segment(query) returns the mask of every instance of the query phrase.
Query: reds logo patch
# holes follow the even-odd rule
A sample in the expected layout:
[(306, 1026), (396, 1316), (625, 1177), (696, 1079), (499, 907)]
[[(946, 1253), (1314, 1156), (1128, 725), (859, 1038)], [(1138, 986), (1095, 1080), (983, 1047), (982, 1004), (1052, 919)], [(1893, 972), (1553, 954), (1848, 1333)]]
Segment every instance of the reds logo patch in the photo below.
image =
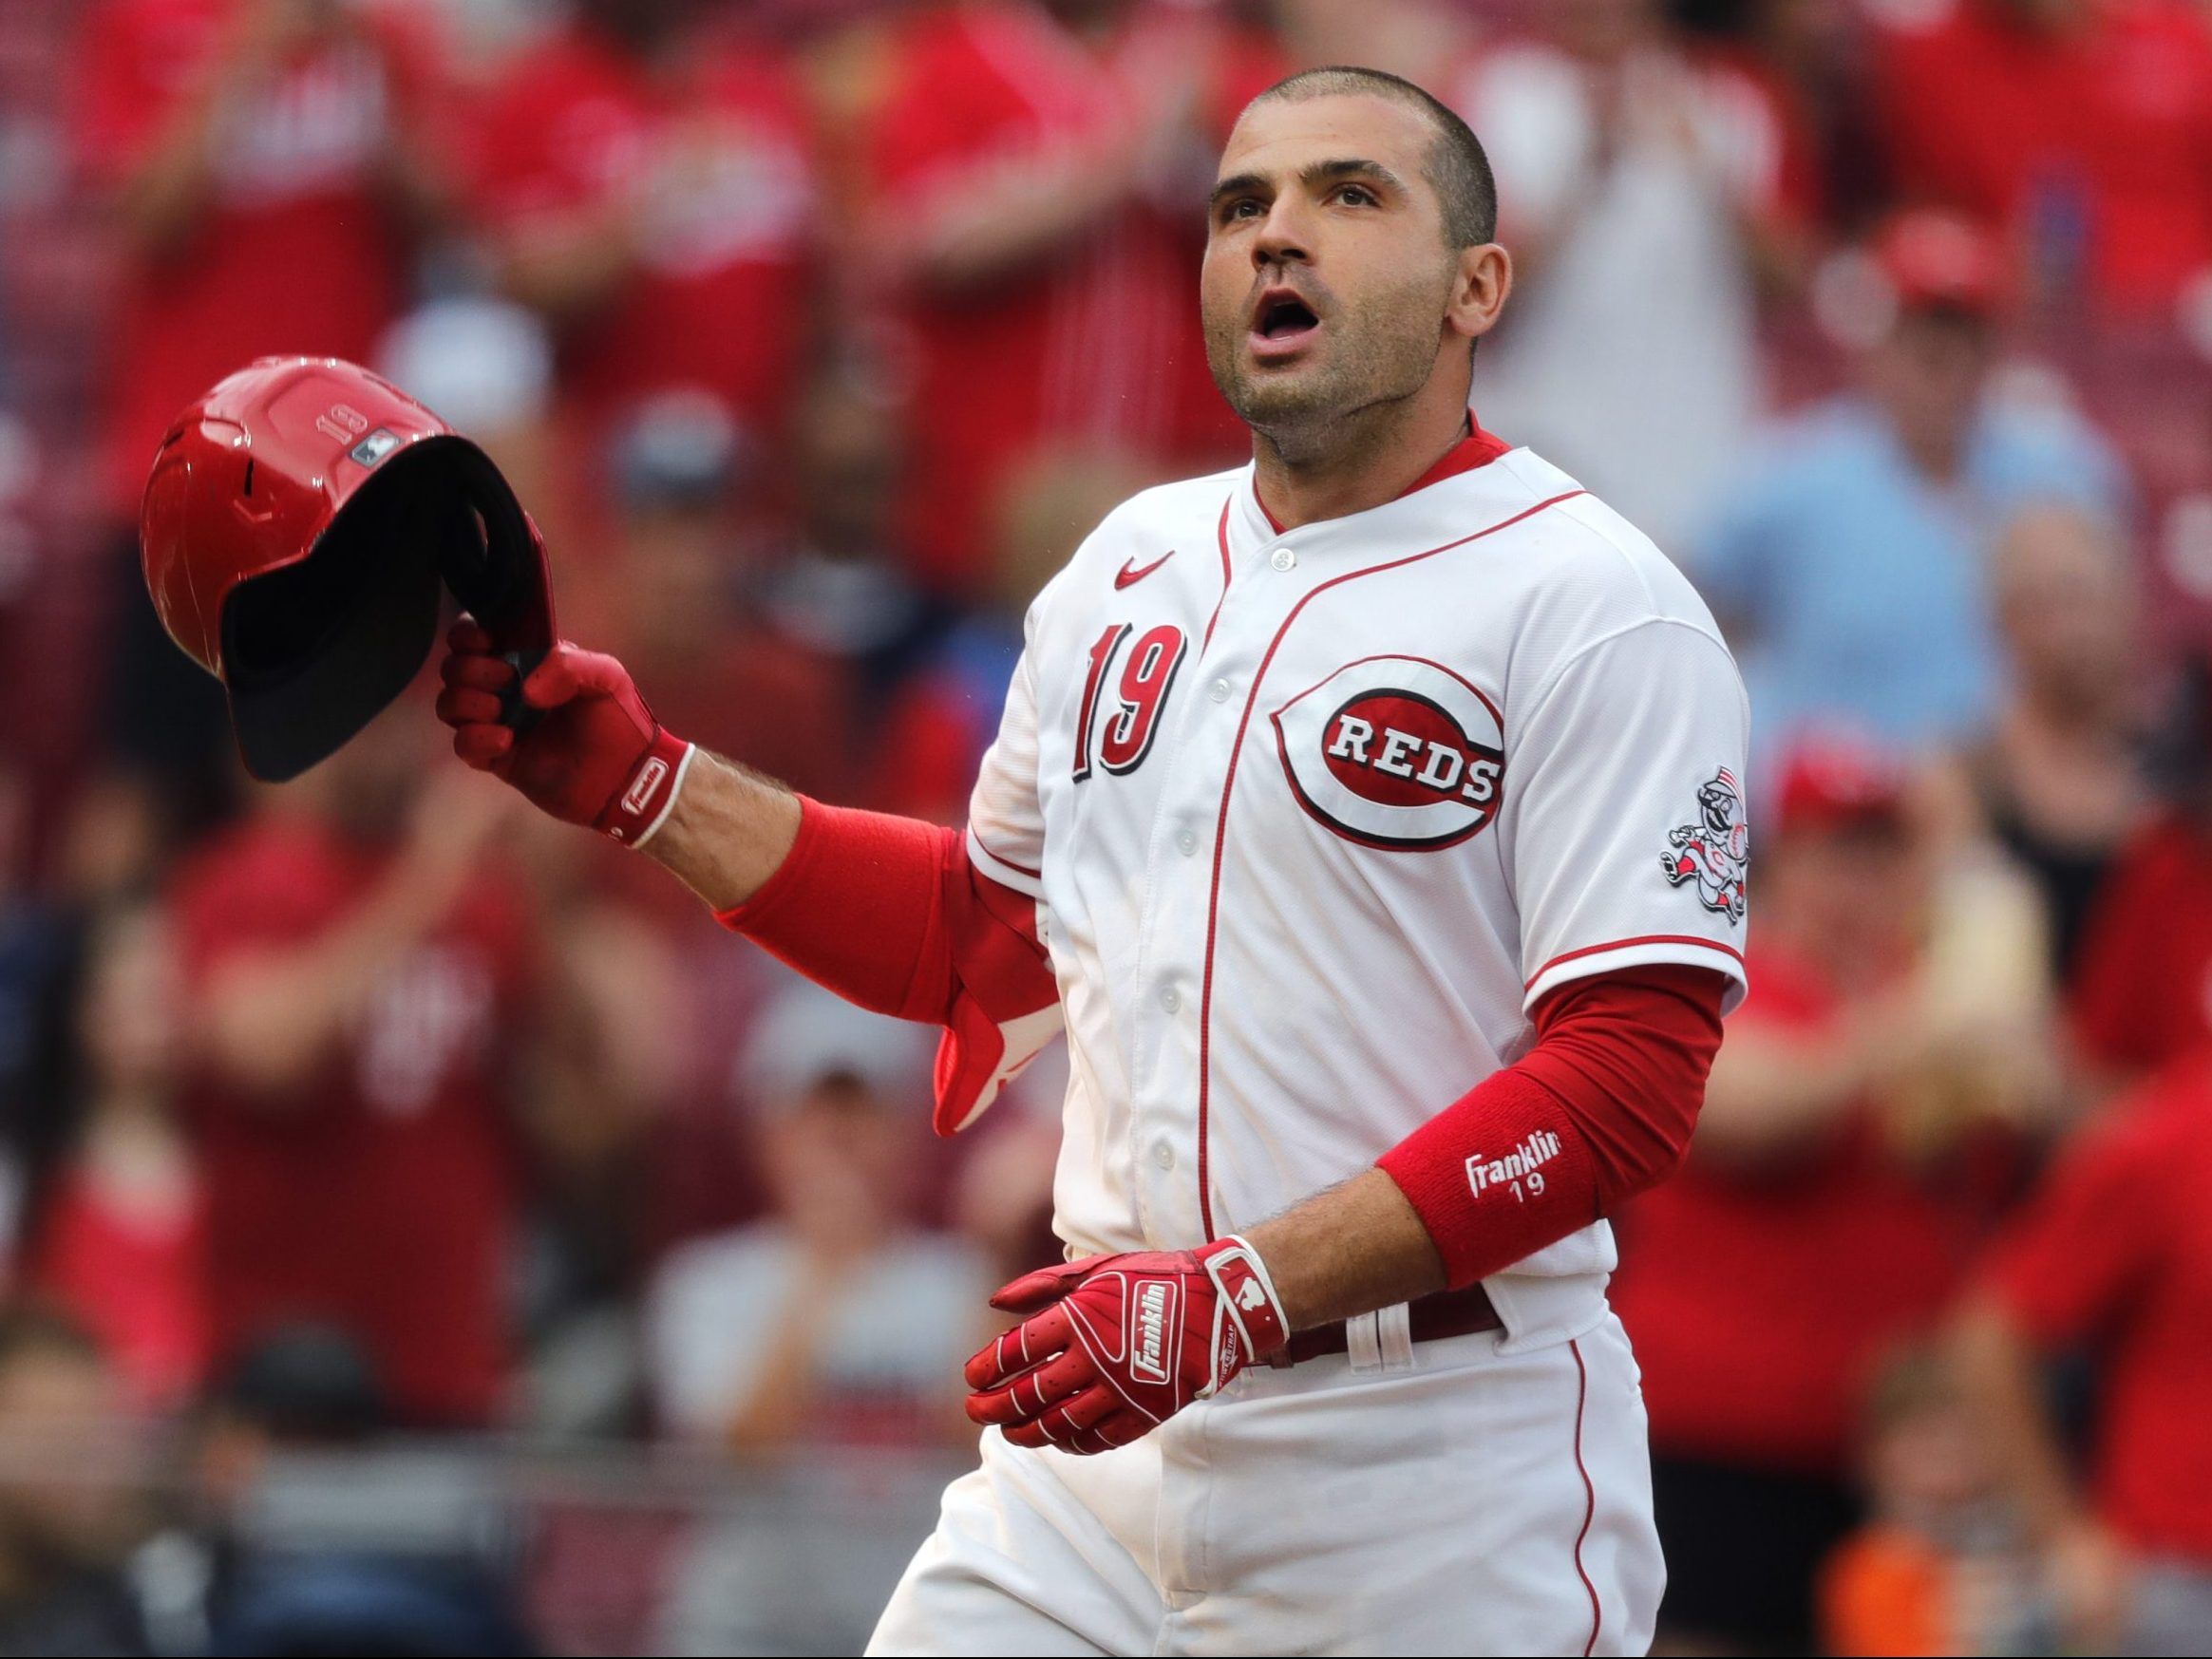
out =
[(1425, 659), (1383, 654), (1348, 665), (1273, 712), (1279, 751), (1293, 792), (1307, 811), (1341, 836), (1366, 846), (1390, 850), (1434, 850), (1459, 844), (1493, 822), (1503, 800), (1505, 762), (1502, 716), (1490, 699), (1453, 671)]
[(1743, 921), (1748, 910), (1749, 834), (1741, 788), (1731, 772), (1724, 767), (1698, 789), (1699, 817), (1697, 822), (1677, 826), (1669, 833), (1667, 850), (1660, 855), (1662, 871), (1671, 886), (1692, 883), (1704, 908), (1727, 915), (1731, 925)]

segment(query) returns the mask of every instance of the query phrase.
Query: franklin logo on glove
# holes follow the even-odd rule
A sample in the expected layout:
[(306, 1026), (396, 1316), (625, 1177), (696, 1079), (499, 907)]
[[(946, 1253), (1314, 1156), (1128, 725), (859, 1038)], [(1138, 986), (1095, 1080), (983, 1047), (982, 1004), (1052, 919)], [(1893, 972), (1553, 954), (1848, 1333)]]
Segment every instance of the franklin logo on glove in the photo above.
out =
[(1289, 1343), (1288, 1321), (1259, 1256), (1244, 1239), (1232, 1235), (1196, 1251), (1098, 1256), (1030, 1273), (1005, 1286), (993, 1299), (993, 1305), (1024, 1320), (974, 1356), (966, 1367), (969, 1417), (980, 1424), (1000, 1426), (1010, 1443), (1090, 1454), (1127, 1444), (1192, 1403), (1218, 1394), (1243, 1367), (1276, 1354)]
[(1150, 1280), (1141, 1283), (1136, 1298), (1137, 1338), (1131, 1362), (1132, 1374), (1141, 1381), (1163, 1384), (1169, 1380), (1163, 1354), (1171, 1300), (1177, 1288), (1172, 1280)]

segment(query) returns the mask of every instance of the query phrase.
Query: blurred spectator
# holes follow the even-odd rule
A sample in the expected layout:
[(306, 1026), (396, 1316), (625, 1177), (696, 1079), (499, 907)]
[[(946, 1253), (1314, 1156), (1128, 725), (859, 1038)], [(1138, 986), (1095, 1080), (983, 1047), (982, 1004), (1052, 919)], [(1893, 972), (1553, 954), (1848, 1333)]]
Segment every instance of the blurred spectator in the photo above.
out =
[(964, 822), (982, 755), (996, 735), (1009, 684), (1023, 647), (1023, 619), (1031, 600), (1112, 507), (1144, 486), (1144, 473), (1124, 458), (1067, 455), (1034, 463), (1007, 494), (992, 584), (938, 635), (885, 713), (883, 742), (872, 773), (877, 798), (885, 808), (950, 825)]
[[(107, 771), (82, 780), (64, 804), (46, 857), (32, 865), (28, 880), (12, 880), (27, 813), (10, 774), (0, 764), (0, 1258), (18, 1271), (25, 1247), (39, 1248), (44, 1214), (53, 1197), (57, 1167), (77, 1142), (89, 1098), (101, 1090), (96, 1076), (110, 1060), (133, 1079), (122, 1090), (135, 1096), (176, 1009), (154, 1001), (109, 1049), (81, 991), (93, 925), (105, 914), (135, 912), (148, 897), (160, 844), (154, 800), (141, 782)], [(160, 952), (124, 948), (121, 974), (137, 991), (164, 990)], [(148, 1382), (139, 1364), (148, 1357), (90, 1314), (135, 1384)], [(149, 1307), (165, 1302), (166, 1291), (155, 1291)]]
[(31, 1245), (30, 1277), (96, 1333), (139, 1405), (156, 1410), (179, 1406), (196, 1391), (208, 1359), (209, 1334), (204, 1285), (204, 1199), (195, 1157), (175, 1116), (180, 1067), (182, 990), (168, 930), (158, 912), (142, 907), (111, 914), (92, 931), (72, 1019), (79, 1071), (73, 1141), (40, 1206), (39, 1225)]
[(1377, 68), (1421, 83), (1441, 65), (1461, 61), (1467, 55), (1477, 27), (1485, 20), (1473, 15), (1483, 8), (1453, 0), (1389, 0), (1350, 9), (1337, 0), (1277, 0), (1269, 8), (1293, 67), (1353, 64)]
[(1486, 424), (1554, 458), (1666, 546), (1677, 546), (1748, 442), (1762, 403), (1754, 332), (1757, 276), (1796, 273), (1814, 204), (1810, 158), (1768, 89), (1730, 62), (1683, 49), (1658, 0), (1561, 0), (1543, 9), (1544, 33), (1480, 54), (1449, 95), (1486, 145), (1498, 177), (1501, 237), (1514, 253), (1518, 292), (1510, 322), (1482, 352), (1474, 394)]
[(1820, 1581), (1821, 1651), (1840, 1656), (2051, 1652), (2055, 1650), (2032, 1561), (2015, 1518), (2005, 1503), (1985, 1431), (1933, 1345), (1904, 1349), (1884, 1367), (1871, 1394), (1859, 1462), (1868, 1518), (1823, 1566)]
[(946, 608), (929, 601), (910, 580), (893, 522), (902, 459), (896, 414), (881, 394), (850, 373), (826, 372), (818, 376), (800, 405), (794, 443), (795, 512), (787, 545), (778, 549), (762, 573), (762, 599), (767, 618), (781, 632), (850, 668), (864, 701), (873, 707), (900, 680), (946, 622)]
[(2212, 1042), (2212, 667), (2199, 660), (2187, 665), (2160, 756), (2170, 799), (2119, 851), (2084, 924), (2079, 965), (2072, 990), (2073, 1027), (2086, 1058), (2108, 1083), (2146, 1077)]
[(123, 1565), (141, 1525), (129, 1481), (134, 1475), (129, 1424), (121, 1405), (119, 1384), (94, 1338), (74, 1321), (34, 1306), (17, 1304), (0, 1310), (0, 1654), (132, 1655), (153, 1651)]
[[(35, 567), (44, 490), (51, 481), (51, 463), (35, 438), (30, 424), (9, 408), (4, 391), (0, 389), (0, 629), (28, 596)], [(0, 384), (4, 384), (6, 359), (0, 354)], [(0, 307), (0, 324), (5, 322), (5, 307)], [(0, 235), (6, 235), (5, 221), (0, 219)]]
[[(797, 466), (800, 515), (793, 543), (766, 563), (762, 596), (766, 617), (784, 633), (838, 665), (852, 686), (860, 729), (870, 734), (849, 777), (859, 803), (938, 822), (962, 821), (981, 755), (994, 735), (1021, 640), (1021, 618), (1035, 593), (1112, 505), (1145, 481), (1102, 458), (1029, 470), (1029, 489), (1011, 491), (1002, 543), (986, 561), (996, 579), (963, 609), (922, 591), (912, 579), (894, 527), (900, 446), (893, 411), (852, 375), (823, 375), (803, 406)], [(1061, 510), (1051, 523), (1028, 509), (1044, 496)]]
[(612, 637), (660, 717), (710, 748), (826, 800), (852, 800), (866, 756), (860, 752), (849, 673), (839, 662), (783, 632), (760, 604), (760, 535), (740, 510), (761, 486), (764, 458), (725, 405), (699, 391), (667, 393), (645, 404), (617, 432), (609, 472), (616, 511), (617, 620)]
[(2034, 504), (2014, 516), (1995, 543), (1990, 585), (2006, 669), (2004, 699), (1993, 723), (1962, 749), (1957, 773), (1968, 814), (2033, 878), (2044, 899), (2056, 979), (2069, 983), (2078, 957), (2084, 925), (2117, 852), (2150, 810), (2149, 714), (2137, 562), (2130, 548), (2108, 519), (2066, 504)]
[[(616, 494), (615, 638), (660, 717), (721, 752), (831, 801), (910, 809), (899, 784), (919, 766), (934, 781), (946, 772), (933, 759), (956, 748), (960, 811), (975, 776), (965, 726), (955, 742), (926, 745), (910, 739), (898, 718), (904, 688), (960, 614), (925, 598), (903, 573), (890, 523), (898, 439), (880, 399), (852, 375), (828, 370), (815, 378), (798, 408), (791, 466), (794, 519), (762, 511), (772, 466), (725, 407), (697, 390), (671, 392), (644, 404), (615, 433), (607, 473)], [(688, 1044), (674, 1108), (656, 1128), (646, 1244), (651, 1254), (673, 1241), (749, 1220), (758, 1211), (757, 1175), (726, 1128), (728, 1073), (749, 1015), (784, 971), (763, 954), (733, 945), (690, 893), (647, 861), (595, 848), (595, 874), (678, 951)]]
[[(492, 297), (465, 296), (434, 299), (406, 313), (383, 336), (376, 362), (379, 371), (421, 399), (448, 422), (489, 448), (496, 448), (502, 435), (534, 428), (550, 407), (553, 369), (551, 342), (537, 316), (523, 308)], [(502, 472), (515, 481), (520, 472), (511, 456), (499, 454)]]
[[(2062, 1153), (2033, 1201), (1994, 1249), (1958, 1330), (1957, 1351), (1972, 1407), (1994, 1437), (2005, 1483), (2048, 1557), (2073, 1650), (2164, 1654), (2202, 1653), (2212, 1626), (2212, 1422), (2203, 1405), (2212, 1395), (2212, 1064), (2201, 1053), (2114, 1107)], [(2036, 1358), (2092, 1344), (2102, 1365), (2089, 1491), (2080, 1491), (2041, 1392)]]
[(1675, 13), (1721, 37), (1715, 46), (1736, 68), (1762, 84), (1782, 109), (1790, 131), (1802, 135), (1799, 154), (1815, 169), (1806, 196), (1827, 226), (1864, 225), (1888, 202), (1881, 149), (1864, 92), (1867, 49), (1864, 7), (1850, 0), (1673, 0)]
[(11, 1259), (18, 1241), (26, 1189), (34, 1167), (52, 1150), (53, 1130), (66, 1067), (60, 1009), (74, 966), (78, 936), (59, 897), (29, 878), (28, 786), (4, 758), (0, 760), (0, 1259)]
[(1957, 0), (1941, 6), (1881, 8), (1902, 20), (1877, 34), (1875, 101), (1898, 186), (1906, 198), (1946, 202), (1998, 226), (2025, 264), (2032, 299), (2061, 330), (2080, 329), (2083, 302), (2164, 316), (2185, 285), (2212, 269), (2212, 38), (2202, 8), (2182, 0)]
[(193, 1620), (208, 1651), (270, 1656), (304, 1653), (508, 1655), (535, 1650), (520, 1628), (502, 1576), (482, 1562), (489, 1518), (462, 1463), (428, 1453), (395, 1457), (379, 1450), (389, 1419), (370, 1362), (343, 1331), (304, 1324), (273, 1329), (242, 1355), (217, 1387), (200, 1424), (194, 1462), (209, 1548), (197, 1574), (203, 1591)]
[[(517, 1110), (529, 1155), (529, 1248), (521, 1313), (530, 1352), (516, 1425), (530, 1432), (574, 1436), (634, 1432), (643, 1401), (633, 1310), (666, 1200), (651, 1160), (654, 1136), (719, 1049), (702, 1028), (741, 1015), (717, 979), (690, 969), (648, 914), (592, 877), (604, 850), (552, 820), (532, 817), (515, 827), (511, 840), (537, 902), (543, 1017), (522, 1055)], [(709, 923), (702, 945), (734, 956), (728, 937)], [(690, 920), (706, 920), (694, 898), (688, 905)]]
[(924, 585), (956, 598), (990, 590), (1009, 496), (1030, 467), (1070, 451), (1091, 460), (1130, 459), (1156, 472), (1192, 472), (1244, 453), (1244, 434), (1211, 385), (1194, 299), (1202, 208), (1221, 141), (1244, 103), (1277, 77), (1274, 51), (1200, 10), (1149, 0), (985, 0), (924, 9), (900, 41), (874, 136), (875, 229), (860, 302), (891, 300), (902, 329), (910, 424), (903, 524), (907, 550)]
[(860, 1010), (811, 986), (794, 983), (765, 1009), (749, 1037), (738, 1081), (751, 1107), (773, 1214), (757, 1226), (683, 1246), (664, 1263), (648, 1295), (647, 1325), (663, 1421), (675, 1431), (746, 1453), (774, 1453), (821, 1444), (924, 1442), (972, 1433), (957, 1406), (960, 1366), (989, 1334), (985, 1266), (965, 1247), (915, 1231), (902, 1215), (913, 1195), (903, 1189), (922, 1129), (929, 1045), (925, 1031)]
[(149, 780), (111, 766), (77, 777), (62, 801), (37, 875), (43, 893), (80, 918), (89, 918), (113, 906), (136, 904), (149, 896), (175, 848), (171, 825), (164, 821), (160, 792)]
[(1986, 554), (2000, 523), (2030, 500), (2060, 500), (2112, 514), (2123, 483), (2105, 445), (2070, 417), (2009, 405), (1990, 395), (2003, 291), (1996, 247), (1966, 220), (1916, 212), (1891, 221), (1838, 281), (1861, 307), (1869, 343), (1858, 361), (1859, 388), (1793, 420), (1751, 456), (1703, 540), (1693, 570), (1739, 653), (1761, 728), (1770, 741), (1827, 719), (1845, 718), (1892, 744), (1919, 748), (1963, 737), (1996, 716), (2000, 678), (1987, 594)]
[(202, 1497), (222, 1512), (241, 1504), (265, 1473), (267, 1461), (280, 1448), (333, 1450), (359, 1447), (392, 1427), (389, 1410), (371, 1359), (347, 1332), (336, 1328), (302, 1322), (275, 1326), (236, 1354), (207, 1394), (196, 1454)]
[(375, 368), (485, 448), (548, 539), (549, 548), (566, 551), (577, 538), (560, 514), (570, 504), (557, 485), (559, 462), (553, 428), (553, 345), (549, 332), (536, 313), (510, 302), (478, 295), (438, 298), (408, 312), (387, 332), (378, 349)]
[(85, 27), (81, 143), (86, 176), (109, 199), (128, 252), (124, 296), (107, 330), (106, 486), (116, 535), (115, 739), (130, 761), (168, 780), (202, 814), (223, 789), (221, 700), (213, 685), (166, 645), (140, 589), (134, 527), (150, 461), (174, 416), (214, 383), (263, 354), (302, 351), (366, 361), (404, 299), (412, 235), (440, 211), (446, 175), (429, 125), (436, 72), (423, 37), (399, 29), (396, 12), (338, 0), (102, 0)]
[(1787, 764), (1759, 859), (1759, 914), (1749, 965), (1752, 993), (1730, 1022), (1685, 1170), (1628, 1212), (1613, 1301), (1636, 1346), (1651, 1421), (1658, 1525), (1670, 1566), (1666, 1631), (1709, 1651), (1794, 1651), (1809, 1644), (1815, 1568), (1856, 1518), (1843, 1477), (1857, 1402), (1883, 1353), (1934, 1325), (1963, 1268), (2011, 1139), (2001, 1128), (2019, 1103), (2014, 1059), (2038, 1046), (2032, 1012), (2004, 1022), (1933, 990), (1925, 937), (1934, 902), (1930, 873), (1907, 817), (1902, 775), (1862, 745), (1835, 739), (1801, 747)]
[(607, 425), (638, 401), (673, 387), (698, 386), (728, 404), (757, 448), (775, 451), (810, 349), (817, 209), (812, 141), (800, 90), (776, 46), (763, 38), (710, 44), (699, 32), (700, 0), (580, 0), (570, 27), (513, 62), (482, 119), (482, 194), (508, 292), (544, 315), (556, 331), (566, 412), (577, 419), (583, 476), (592, 478)]
[(1007, 1282), (1066, 1253), (1053, 1231), (1053, 1185), (1063, 1141), (1063, 1109), (1068, 1084), (1068, 1059), (1065, 1044), (1049, 1046), (1010, 1084), (984, 1122), (962, 1133), (963, 1148), (947, 1200), (951, 1227), (977, 1246), (990, 1265), (989, 1276), (995, 1282)]
[(426, 39), (396, 30), (393, 9), (333, 0), (101, 0), (85, 28), (82, 146), (89, 179), (110, 195), (130, 251), (129, 287), (112, 333), (111, 479), (118, 514), (134, 518), (152, 454), (176, 412), (222, 376), (270, 352), (319, 352), (366, 362), (404, 295), (409, 232), (441, 205), (445, 174), (426, 121), (436, 103)]
[(248, 819), (202, 847), (177, 878), (171, 897), (190, 984), (193, 1074), (187, 1099), (206, 1179), (210, 1294), (217, 1357), (234, 1353), (275, 1322), (308, 1316), (335, 1323), (368, 1347), (406, 1418), (425, 1423), (482, 1422), (491, 1410), (506, 1367), (504, 1297), (517, 1200), (505, 1095), (531, 1002), (535, 946), (513, 886), (489, 868), (489, 855), (514, 818), (497, 792), (454, 768), (424, 782), (433, 724), (406, 700), (300, 781), (259, 796)]
[[(867, 1452), (973, 1443), (975, 1432), (959, 1408), (961, 1366), (991, 1333), (989, 1265), (969, 1246), (916, 1230), (907, 1218), (925, 1123), (929, 1033), (859, 1009), (808, 984), (789, 980), (751, 1028), (736, 1079), (771, 1202), (768, 1218), (737, 1232), (695, 1240), (669, 1255), (646, 1294), (645, 1326), (663, 1425), (681, 1436), (744, 1455), (758, 1474), (802, 1499), (786, 1522), (703, 1534), (679, 1579), (663, 1639), (670, 1652), (853, 1651), (864, 1640), (912, 1543), (912, 1533), (879, 1524)], [(823, 1497), (858, 1485), (862, 1498), (841, 1525)]]

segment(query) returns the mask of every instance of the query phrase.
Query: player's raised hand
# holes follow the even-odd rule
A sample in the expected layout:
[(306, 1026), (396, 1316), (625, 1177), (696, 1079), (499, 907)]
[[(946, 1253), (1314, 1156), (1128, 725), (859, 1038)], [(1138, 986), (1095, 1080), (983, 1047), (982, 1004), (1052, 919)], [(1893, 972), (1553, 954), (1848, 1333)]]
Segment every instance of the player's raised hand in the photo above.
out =
[(484, 629), (464, 615), (449, 632), (436, 712), (455, 731), (454, 751), (469, 765), (501, 778), (550, 816), (592, 827), (634, 847), (652, 836), (671, 802), (692, 746), (662, 728), (622, 666), (614, 658), (560, 641), (517, 688), (518, 669)]
[(1125, 1254), (1092, 1257), (1030, 1273), (1010, 1283), (993, 1297), (993, 1306), (1025, 1317), (970, 1359), (968, 1415), (977, 1423), (1001, 1426), (1011, 1444), (1090, 1454), (1127, 1444), (1196, 1400), (1214, 1395), (1240, 1370), (1288, 1343), (1288, 1324), (1262, 1262), (1245, 1240), (1233, 1235), (1193, 1252)]

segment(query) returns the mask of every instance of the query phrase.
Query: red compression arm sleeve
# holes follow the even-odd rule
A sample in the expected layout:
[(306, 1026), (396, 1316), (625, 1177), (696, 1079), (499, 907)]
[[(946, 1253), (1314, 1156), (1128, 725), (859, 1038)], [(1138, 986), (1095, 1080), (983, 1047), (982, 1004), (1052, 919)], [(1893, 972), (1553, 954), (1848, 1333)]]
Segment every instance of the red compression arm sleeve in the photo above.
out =
[(1036, 931), (1036, 900), (979, 874), (969, 859), (960, 832), (904, 818), (835, 807), (802, 797), (802, 825), (790, 853), (752, 899), (716, 917), (806, 976), (872, 1011), (947, 1027), (936, 1065), (937, 1129), (946, 1135), (967, 1125), (1060, 1029), (1057, 986)]
[(1377, 1160), (1409, 1199), (1436, 1244), (1452, 1287), (1472, 1283), (1576, 1231), (1672, 1173), (1686, 1152), (1720, 1034), (1724, 976), (1704, 969), (1654, 965), (1571, 982), (1543, 999), (1534, 1011), (1539, 1042), (1520, 1062), (1491, 1076)]

